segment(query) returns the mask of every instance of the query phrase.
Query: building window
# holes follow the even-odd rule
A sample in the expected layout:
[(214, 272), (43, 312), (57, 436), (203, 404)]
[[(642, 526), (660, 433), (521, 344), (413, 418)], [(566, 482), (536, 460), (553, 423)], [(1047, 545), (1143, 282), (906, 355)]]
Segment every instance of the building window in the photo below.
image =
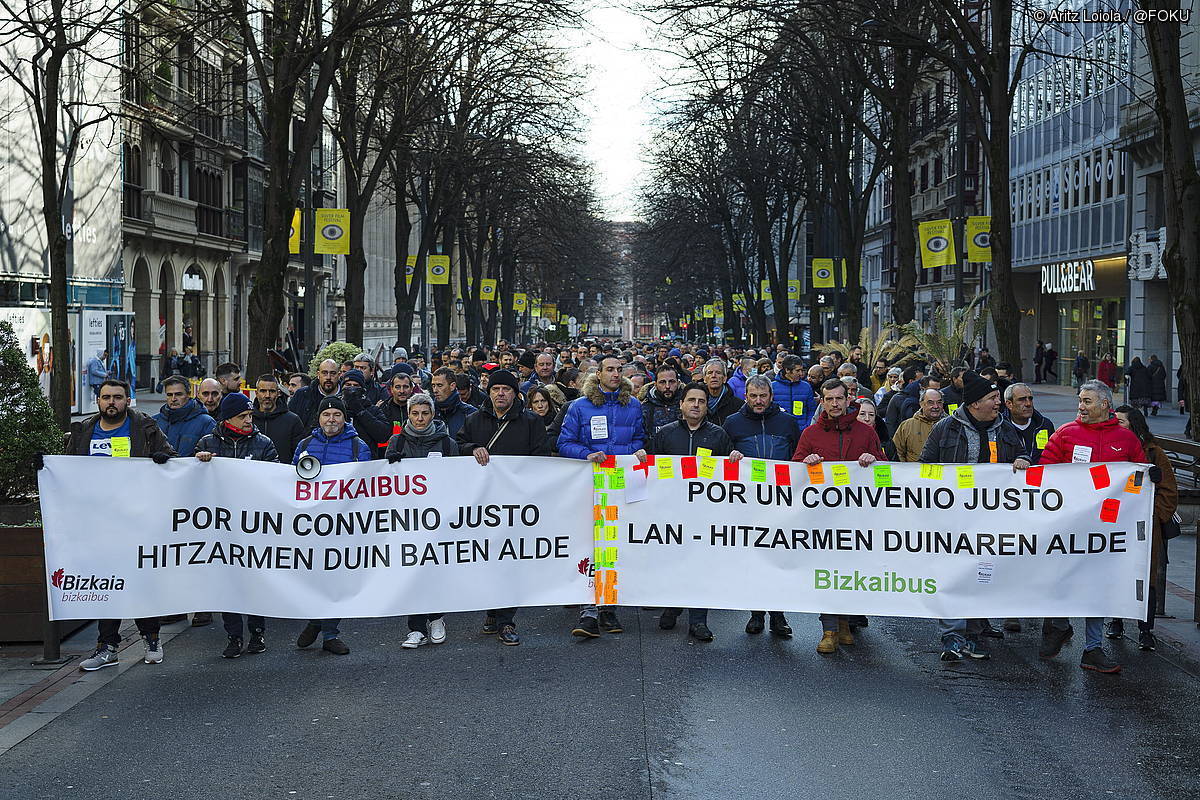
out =
[(168, 143), (162, 142), (158, 149), (158, 160), (159, 168), (158, 191), (162, 194), (175, 194), (175, 155)]
[(122, 212), (124, 216), (138, 219), (142, 218), (142, 198), (143, 184), (140, 146), (124, 144), (122, 148), (123, 162), (123, 190), (122, 197), (123, 205)]
[(934, 158), (933, 183), (935, 186), (940, 185), (943, 181), (943, 158), (939, 155)]
[(920, 166), (920, 191), (925, 192), (929, 187), (929, 167), (928, 162), (923, 162)]

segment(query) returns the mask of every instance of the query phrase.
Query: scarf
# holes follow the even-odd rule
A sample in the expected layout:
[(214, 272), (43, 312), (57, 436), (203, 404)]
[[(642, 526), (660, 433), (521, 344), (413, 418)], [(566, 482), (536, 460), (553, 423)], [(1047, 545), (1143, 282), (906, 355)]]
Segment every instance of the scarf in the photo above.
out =
[(983, 423), (975, 419), (964, 406), (961, 408), (964, 418), (960, 427), (967, 442), (967, 458), (965, 463), (979, 463), (982, 441), (985, 433), (988, 441), (995, 441), (1002, 417), (998, 416), (990, 423)]
[(411, 420), (406, 422), (403, 429), (404, 437), (413, 443), (429, 447), (434, 442), (448, 436), (448, 428), (445, 422), (435, 418), (425, 429), (419, 430), (414, 427)]
[(254, 432), (253, 427), (248, 433), (241, 430), (230, 425), (226, 420), (221, 423), (224, 428), (224, 435), (236, 439), (243, 439), (248, 438), (253, 435)]
[(713, 411), (729, 390), (727, 385), (723, 385), (721, 391), (717, 397), (713, 398), (710, 393), (707, 393), (707, 403), (709, 412)]

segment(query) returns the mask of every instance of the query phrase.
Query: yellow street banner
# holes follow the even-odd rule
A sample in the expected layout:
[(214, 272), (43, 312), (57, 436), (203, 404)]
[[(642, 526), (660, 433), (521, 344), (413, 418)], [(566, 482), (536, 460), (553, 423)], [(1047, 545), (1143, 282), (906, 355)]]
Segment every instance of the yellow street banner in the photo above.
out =
[(569, 323), (569, 316), (565, 312), (559, 315), (559, 323), (564, 325)]
[(301, 245), (301, 230), (302, 226), (301, 213), (301, 209), (295, 209), (293, 215), (289, 236), (289, 254), (299, 254)]
[(542, 308), (541, 301), (538, 299), (534, 298), (530, 300), (530, 314), (534, 317), (542, 317)]
[(818, 259), (814, 258), (812, 261), (812, 277), (811, 286), (815, 289), (830, 289), (835, 288), (836, 282), (833, 269), (834, 267), (833, 259), (825, 258)]
[(315, 236), (314, 253), (321, 254), (349, 255), (350, 250), (349, 234), (350, 230), (350, 213), (348, 209), (315, 209)]
[(426, 260), (427, 266), (427, 281), (432, 285), (449, 285), (450, 279), (450, 257), (447, 255), (429, 255)]
[(744, 311), (746, 308), (745, 295), (740, 293), (736, 293), (732, 295), (732, 302), (735, 311)]
[(768, 300), (772, 299), (770, 285), (770, 280), (760, 280), (760, 298), (763, 300)]
[(794, 279), (788, 279), (788, 300), (799, 300), (801, 293), (801, 281)]
[(541, 316), (556, 322), (557, 319), (557, 305), (552, 303), (543, 303), (541, 307)]
[(951, 220), (944, 219), (919, 223), (919, 231), (922, 267), (927, 269), (942, 266), (953, 266), (957, 261)]
[(525, 312), (527, 307), (527, 295), (524, 293), (513, 293), (513, 298), (512, 302), (514, 311), (519, 312)]
[(409, 255), (406, 259), (405, 277), (406, 287), (410, 289), (415, 273), (417, 259), (417, 255)]
[(711, 319), (715, 318), (715, 310), (713, 305), (708, 304), (703, 306), (703, 315), (705, 319)]
[(497, 279), (483, 278), (480, 283), (479, 300), (490, 302), (495, 301), (496, 297)]
[(967, 261), (977, 263), (991, 263), (992, 257), (990, 239), (990, 232), (991, 216), (968, 216), (966, 224)]

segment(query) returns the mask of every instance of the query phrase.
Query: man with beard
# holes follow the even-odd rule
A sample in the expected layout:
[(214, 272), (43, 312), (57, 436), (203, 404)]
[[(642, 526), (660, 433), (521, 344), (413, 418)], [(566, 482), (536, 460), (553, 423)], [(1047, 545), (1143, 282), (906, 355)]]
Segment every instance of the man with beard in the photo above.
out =
[[(455, 438), (462, 455), (472, 455), (481, 466), (488, 466), (491, 455), (506, 456), (550, 456), (551, 450), (544, 423), (524, 408), (524, 403), (517, 391), (517, 380), (509, 371), (497, 370), (492, 376), (488, 389), (489, 404), (469, 415)], [(503, 645), (519, 646), (520, 640), (515, 627), (515, 608), (498, 608), (487, 611), (483, 625), (484, 634), (496, 634)]]
[(659, 368), (654, 382), (641, 400), (645, 437), (645, 441), (650, 441), (657, 432), (667, 425), (679, 419), (679, 406), (680, 402), (678, 373), (673, 365), (668, 364)]
[(308, 433), (298, 415), (287, 410), (282, 400), (281, 388), (275, 375), (268, 373), (259, 377), (256, 382), (256, 392), (253, 408), (253, 422), (261, 433), (270, 439), (278, 453), (283, 454), (283, 458), (294, 452), (298, 443)]
[[(70, 455), (124, 458), (151, 458), (160, 465), (176, 454), (163, 432), (152, 417), (129, 407), (130, 389), (126, 382), (107, 378), (99, 387), (99, 412), (81, 421), (72, 423), (63, 452)], [(120, 620), (105, 619), (98, 622), (98, 643), (96, 651), (79, 665), (83, 671), (94, 671), (119, 664), (118, 649), (121, 639), (119, 631)], [(145, 645), (144, 661), (151, 664), (162, 663), (163, 650), (159, 640), (160, 620), (154, 617), (135, 619), (136, 625)]]
[(311, 430), (316, 426), (317, 410), (321, 400), (337, 394), (340, 371), (340, 365), (333, 359), (326, 359), (318, 365), (317, 381), (313, 384), (299, 389), (292, 397), (288, 404), (288, 409), (297, 415), (304, 424), (305, 430)]
[(435, 409), (436, 417), (446, 423), (450, 436), (455, 436), (463, 426), (467, 417), (478, 409), (473, 406), (463, 403), (458, 392), (454, 373), (448, 368), (443, 367), (434, 372), (430, 384), (430, 391), (435, 401)]

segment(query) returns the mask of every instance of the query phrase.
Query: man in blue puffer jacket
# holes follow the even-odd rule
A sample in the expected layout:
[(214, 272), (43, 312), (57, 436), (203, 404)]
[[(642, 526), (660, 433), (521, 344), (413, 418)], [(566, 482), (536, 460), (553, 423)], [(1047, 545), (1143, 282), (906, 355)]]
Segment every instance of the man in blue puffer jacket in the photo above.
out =
[[(601, 358), (599, 372), (588, 376), (583, 385), (580, 396), (567, 407), (558, 441), (560, 456), (601, 463), (610, 455), (637, 455), (640, 460), (645, 461), (643, 416), (640, 402), (633, 396), (632, 383), (620, 375), (623, 363), (617, 356), (609, 354)], [(599, 636), (601, 627), (609, 633), (620, 633), (623, 629), (614, 611), (610, 608), (599, 609), (594, 604), (585, 607), (572, 634), (579, 637), (594, 638)]]
[(194, 455), (196, 443), (203, 437), (213, 431), (216, 421), (205, 412), (204, 408), (197, 400), (188, 397), (189, 384), (186, 378), (177, 375), (166, 378), (163, 382), (163, 389), (167, 401), (153, 418), (166, 436), (169, 443), (182, 458)]
[[(312, 434), (299, 442), (292, 463), (296, 464), (304, 453), (314, 456), (324, 465), (372, 460), (371, 448), (357, 435), (353, 426), (347, 423), (347, 411), (344, 401), (337, 395), (321, 398), (317, 408), (317, 426)], [(297, 639), (297, 647), (303, 649), (314, 643), (319, 632), (323, 638), (323, 649), (336, 655), (349, 654), (349, 648), (338, 636), (340, 619), (321, 620), (310, 620)]]
[(779, 374), (771, 385), (774, 403), (784, 414), (789, 416), (796, 422), (798, 431), (802, 432), (811, 423), (815, 410), (814, 393), (811, 385), (805, 378), (805, 369), (801, 357), (790, 355), (783, 359)]
[(734, 447), (747, 457), (780, 460), (790, 460), (800, 436), (800, 431), (791, 415), (783, 413), (773, 399), (772, 384), (765, 377), (757, 375), (747, 379), (746, 392), (746, 402), (738, 411), (727, 418), (723, 427), (732, 439)]

